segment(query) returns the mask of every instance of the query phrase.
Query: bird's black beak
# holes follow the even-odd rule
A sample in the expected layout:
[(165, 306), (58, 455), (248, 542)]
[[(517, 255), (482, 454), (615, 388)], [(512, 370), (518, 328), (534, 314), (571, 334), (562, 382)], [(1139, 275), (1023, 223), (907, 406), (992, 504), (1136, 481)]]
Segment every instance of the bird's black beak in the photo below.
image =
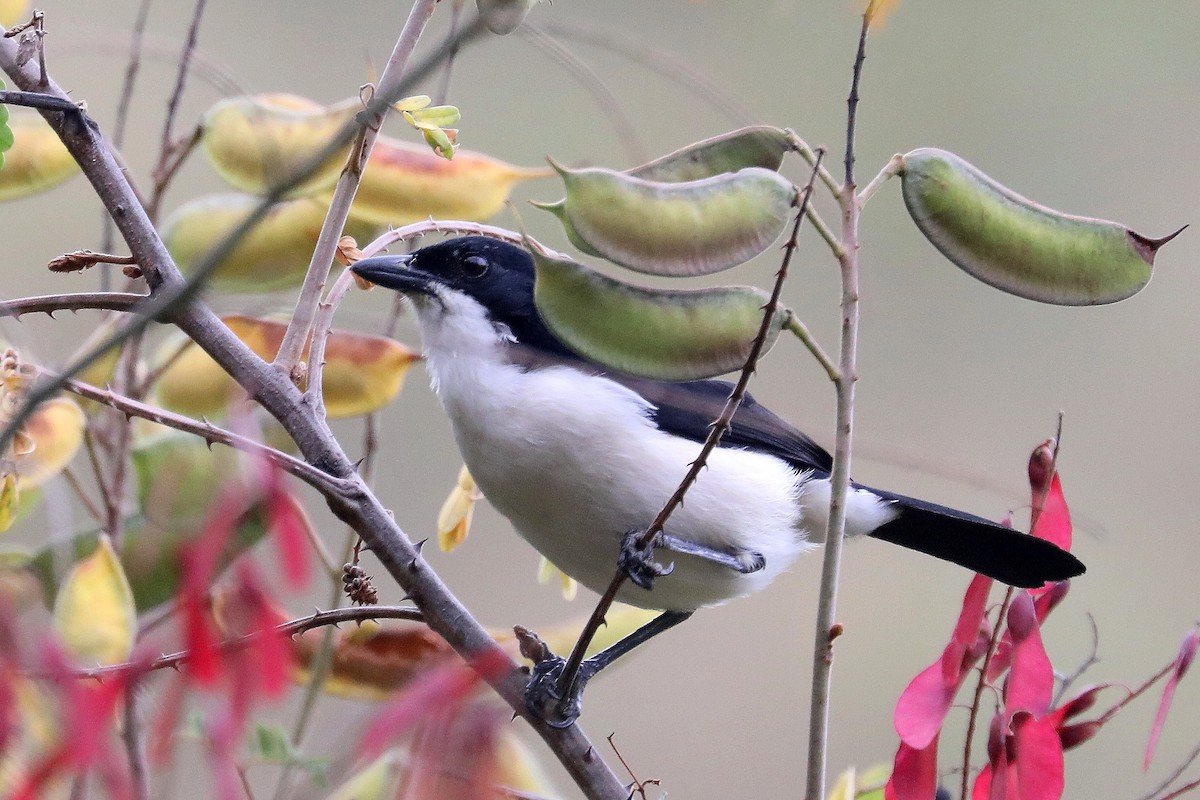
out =
[(435, 278), (429, 274), (409, 267), (414, 254), (398, 254), (400, 255), (377, 256), (358, 261), (351, 267), (351, 271), (360, 277), (374, 284), (406, 294), (418, 293), (434, 296), (433, 286), (436, 282)]

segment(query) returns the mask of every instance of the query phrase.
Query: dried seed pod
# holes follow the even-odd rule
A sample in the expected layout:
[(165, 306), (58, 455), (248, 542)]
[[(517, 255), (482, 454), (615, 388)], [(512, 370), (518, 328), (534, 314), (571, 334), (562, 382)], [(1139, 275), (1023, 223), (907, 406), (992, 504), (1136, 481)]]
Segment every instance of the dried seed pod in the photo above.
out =
[(1154, 256), (1160, 247), (1180, 232), (1158, 239), (1150, 239), (1114, 222), (1065, 214), (1037, 204), (1009, 190), (961, 158), (943, 150), (924, 148), (906, 154), (901, 172), (903, 196), (908, 210), (920, 230), (951, 262), (978, 279), (1008, 293), (1046, 303), (1065, 305), (1091, 305), (1118, 302), (1140, 291), (1151, 278)]
[[(277, 184), (293, 175), (329, 143), (339, 130), (362, 105), (355, 99), (327, 107), (303, 97), (284, 92), (231, 97), (214, 104), (206, 113), (202, 123), (202, 149), (222, 179), (238, 190), (254, 194), (264, 194)], [(346, 158), (342, 154), (330, 158), (312, 175), (288, 194), (291, 198), (333, 186)]]
[(711, 274), (744, 262), (765, 250), (783, 232), (796, 196), (795, 187), (776, 172), (760, 168), (748, 168), (695, 181), (671, 182), (649, 181), (609, 169), (595, 168), (572, 170), (551, 162), (563, 179), (568, 197), (556, 204), (536, 204), (558, 216), (572, 242), (583, 251), (604, 258), (632, 270), (654, 275), (687, 276)]
[(79, 167), (56, 134), (38, 114), (14, 111), (8, 119), (7, 125), (12, 135), (11, 147), (0, 154), (0, 201), (15, 200), (42, 192), (57, 186), (79, 172)]
[[(262, 220), (255, 225), (217, 266), (211, 276), (211, 285), (218, 290), (234, 292), (261, 292), (299, 286), (306, 272), (326, 215), (327, 206), (310, 198), (296, 198), (273, 205)], [(164, 222), (161, 235), (170, 253), (182, 271), (188, 273), (203, 260), (206, 254), (247, 218), (260, 201), (248, 195), (228, 193), (198, 197), (184, 204)], [(361, 241), (369, 241), (379, 232), (379, 226), (351, 219), (347, 222), (346, 233)]]
[[(606, 276), (527, 240), (535, 261), (535, 304), (549, 327), (570, 348), (592, 360), (634, 375), (676, 381), (706, 378), (742, 368), (759, 329), (768, 294), (754, 287), (727, 286), (693, 290), (665, 291), (627, 284)], [(777, 313), (766, 344), (769, 349), (780, 329), (783, 315)]]

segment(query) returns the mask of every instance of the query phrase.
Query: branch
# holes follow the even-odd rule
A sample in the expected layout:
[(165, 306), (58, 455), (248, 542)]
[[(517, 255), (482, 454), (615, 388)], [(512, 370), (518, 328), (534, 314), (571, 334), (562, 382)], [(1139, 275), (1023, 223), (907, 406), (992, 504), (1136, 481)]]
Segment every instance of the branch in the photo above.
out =
[[(217, 443), (264, 458), (307, 483), (326, 496), (340, 495), (351, 491), (353, 482), (338, 479), (289, 454), (270, 447), (255, 440), (218, 427), (207, 421), (200, 421), (137, 401), (129, 397), (68, 378), (65, 387), (70, 392), (113, 408), (130, 417), (138, 417), (200, 437), (210, 444)], [(42, 374), (51, 374), (44, 370)]]
[(825, 784), (834, 638), (841, 632), (835, 622), (837, 594), (846, 518), (846, 500), (849, 491), (859, 322), (858, 232), (860, 204), (856, 194), (853, 170), (854, 135), (859, 85), (870, 19), (864, 14), (856, 54), (849, 97), (844, 184), (836, 194), (842, 210), (842, 244), (844, 249), (839, 261), (842, 283), (841, 310), (841, 349), (837, 379), (835, 383), (837, 398), (836, 435), (830, 486), (830, 509), (814, 638), (812, 687), (806, 798), (817, 800), (825, 796)]
[[(350, 622), (358, 624), (368, 620), (395, 619), (424, 622), (424, 617), (417, 609), (407, 606), (359, 606), (316, 612), (310, 616), (282, 623), (268, 630), (255, 631), (235, 639), (220, 642), (215, 647), (223, 653), (232, 653), (249, 647), (267, 635), (283, 634), (292, 637), (313, 629)], [(85, 670), (74, 670), (67, 673), (70, 677), (100, 681), (127, 672), (144, 673), (168, 668), (176, 669), (191, 659), (194, 655), (190, 649), (158, 657), (148, 662), (128, 662)], [(57, 676), (29, 672), (30, 677), (61, 677), (61, 673)]]
[(137, 293), (109, 292), (85, 292), (36, 296), (5, 301), (0, 301), (0, 317), (19, 317), (31, 313), (44, 313), (52, 317), (55, 312), (65, 310), (75, 312), (84, 310), (135, 311), (139, 303), (149, 300), (149, 296)]
[[(310, 464), (336, 478), (349, 481), (348, 493), (326, 501), (336, 516), (359, 533), (388, 572), (420, 608), (429, 627), (470, 663), (500, 650), (492, 638), (439, 579), (389, 513), (363, 483), (323, 420), (315, 418), (288, 377), (263, 362), (227, 329), (207, 306), (194, 301), (194, 287), (179, 273), (124, 174), (94, 123), (80, 112), (44, 112), (44, 116), (73, 155), (114, 220), (133, 257), (143, 269), (154, 298), (139, 309), (146, 315), (135, 320), (142, 329), (154, 316), (169, 317), (284, 426)], [(509, 673), (484, 676), (506, 703), (533, 726), (588, 797), (624, 800), (625, 790), (578, 726), (559, 731), (530, 716), (523, 707), (527, 674), (509, 659)], [(18, 42), (0, 37), (0, 67), (21, 89), (38, 89), (68, 101), (66, 93), (47, 77), (43, 85), (35, 65), (18, 63)], [(264, 216), (269, 205), (305, 178), (301, 173), (277, 187), (227, 240), (208, 254), (197, 275), (219, 262), (245, 232)], [(56, 388), (48, 384), (34, 389), (0, 436), (0, 450), (28, 418), (30, 409), (53, 394)], [(448, 44), (412, 70), (395, 90), (398, 95), (430, 71), (448, 49)], [(353, 128), (347, 125), (340, 138), (312, 160), (314, 167), (350, 138)], [(102, 349), (87, 354), (71, 367), (82, 370)], [(479, 33), (477, 25), (465, 30), (456, 42)], [(386, 107), (393, 99), (383, 95), (373, 107)]]
[[(291, 374), (298, 363), (313, 326), (321, 293), (327, 280), (338, 242), (345, 227), (351, 206), (386, 112), (412, 81), (406, 73), (408, 61), (438, 0), (414, 0), (413, 6), (381, 76), (373, 97), (353, 124), (354, 142), (347, 165), (339, 177), (304, 280), (296, 307), (274, 361), (275, 366), (286, 374)], [(482, 18), (477, 15), (459, 35), (449, 38), (442, 47), (446, 57), (483, 30)]]

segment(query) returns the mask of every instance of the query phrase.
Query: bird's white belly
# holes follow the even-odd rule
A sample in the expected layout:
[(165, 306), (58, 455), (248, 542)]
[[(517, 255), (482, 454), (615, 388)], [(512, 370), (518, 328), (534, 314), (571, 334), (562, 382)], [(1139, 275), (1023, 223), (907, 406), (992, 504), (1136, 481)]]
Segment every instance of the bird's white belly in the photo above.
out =
[[(559, 568), (593, 590), (602, 593), (615, 574), (619, 545), (626, 531), (645, 529), (677, 486), (702, 445), (661, 432), (647, 419), (645, 401), (628, 389), (606, 380), (597, 393), (595, 379), (562, 367), (526, 371), (510, 366), (456, 358), (454, 362), (430, 365), (466, 464), (488, 500), (511, 521), (518, 533)], [(655, 560), (675, 563), (675, 570), (646, 591), (627, 581), (617, 599), (648, 608), (689, 610), (760, 590), (808, 546), (797, 501), (802, 479), (782, 460), (750, 451), (721, 448), (711, 455), (708, 466), (667, 523), (667, 533), (717, 550), (761, 552), (766, 567), (750, 575), (694, 557), (659, 549)], [(583, 379), (594, 383), (586, 396), (573, 388)]]

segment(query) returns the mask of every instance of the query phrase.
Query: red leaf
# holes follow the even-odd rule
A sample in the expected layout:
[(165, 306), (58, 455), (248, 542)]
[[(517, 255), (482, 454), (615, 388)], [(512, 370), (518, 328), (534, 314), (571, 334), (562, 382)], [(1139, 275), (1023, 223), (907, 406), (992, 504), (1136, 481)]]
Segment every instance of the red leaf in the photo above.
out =
[(274, 534), (285, 578), (292, 589), (302, 589), (307, 585), (309, 568), (308, 551), (310, 544), (306, 533), (308, 528), (297, 500), (287, 491), (282, 474), (278, 467), (271, 465), (266, 502), (270, 519), (270, 528)]
[(217, 637), (208, 609), (207, 579), (201, 579), (201, 569), (195, 565), (199, 559), (195, 548), (181, 548), (181, 557), (185, 576), (181, 592), (180, 604), (183, 612), (185, 641), (190, 657), (187, 662), (188, 677), (202, 686), (212, 686), (219, 680), (221, 673), (221, 662), (217, 646)]
[(983, 629), (985, 608), (993, 580), (978, 574), (970, 584), (965, 594), (961, 611), (951, 639), (939, 660), (914, 677), (899, 697), (894, 714), (894, 725), (902, 741), (915, 750), (923, 750), (935, 739), (956, 695), (971, 667), (982, 655), (986, 645), (986, 633)]
[(1058, 734), (1063, 750), (1069, 750), (1082, 744), (1094, 737), (1101, 728), (1103, 723), (1099, 720), (1092, 720), (1076, 724), (1063, 726), (1058, 728)]
[(902, 741), (897, 751), (892, 772), (885, 787), (885, 800), (929, 800), (934, 797), (937, 789), (937, 740), (936, 735), (926, 748), (915, 749)]
[(458, 709), (484, 676), (496, 675), (510, 665), (507, 655), (497, 646), (483, 653), (473, 669), (460, 664), (450, 664), (437, 667), (415, 678), (404, 692), (385, 706), (370, 723), (363, 737), (363, 749), (367, 758), (374, 758), (385, 749), (397, 738), (412, 730), (417, 724), (431, 718), (443, 716)]
[(1066, 550), (1070, 549), (1072, 541), (1072, 526), (1069, 510), (1064, 497), (1059, 476), (1056, 472), (1053, 477), (1041, 511), (1031, 531), (1033, 535), (1051, 542)]
[[(1061, 581), (1047, 585), (1041, 589), (1030, 591), (1034, 596), (1034, 608), (1037, 621), (1040, 625), (1049, 614), (1065, 597), (1070, 587), (1070, 581)], [(1006, 629), (989, 664), (987, 678), (989, 682), (994, 682), (1010, 667), (1012, 655), (1012, 632)]]
[(1200, 643), (1200, 631), (1195, 628), (1185, 636), (1164, 689), (1147, 744), (1144, 759), (1143, 770), (1147, 769), (1152, 758), (1178, 683), (1188, 669), (1197, 652), (1197, 648)]
[(1063, 747), (1052, 720), (1046, 718), (1039, 720), (1022, 713), (1013, 720), (1016, 776), (1020, 800), (1060, 800), (1064, 787)]
[(1028, 592), (1022, 591), (1015, 594), (1007, 615), (1008, 628), (1013, 638), (1012, 663), (1004, 692), (1006, 719), (1011, 722), (1018, 712), (1027, 712), (1039, 719), (1047, 713), (1052, 698), (1054, 677), (1052, 666), (1042, 643), (1033, 601)]

